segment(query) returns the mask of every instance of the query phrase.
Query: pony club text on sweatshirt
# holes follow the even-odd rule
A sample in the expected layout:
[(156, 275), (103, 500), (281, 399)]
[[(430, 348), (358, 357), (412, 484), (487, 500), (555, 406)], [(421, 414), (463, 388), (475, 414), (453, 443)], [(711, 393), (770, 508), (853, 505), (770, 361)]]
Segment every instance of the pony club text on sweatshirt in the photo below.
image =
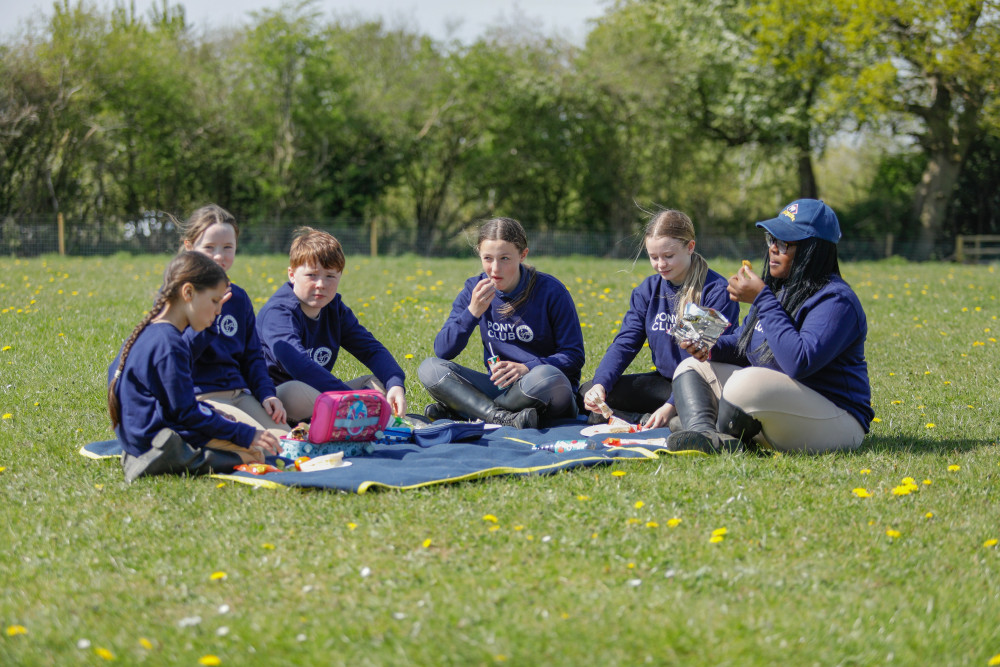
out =
[(564, 373), (576, 392), (585, 358), (582, 330), (575, 305), (567, 288), (556, 277), (537, 271), (535, 284), (529, 299), (514, 312), (504, 317), (500, 312), (504, 304), (514, 300), (528, 286), (527, 270), (521, 265), (521, 279), (510, 294), (497, 293), (490, 305), (480, 318), (475, 318), (468, 309), (473, 289), (486, 275), (482, 274), (469, 278), (453, 303), (451, 314), (435, 338), (434, 347), (435, 355), (446, 360), (453, 359), (466, 347), (472, 332), (478, 325), (483, 343), (483, 362), (488, 371), (487, 360), (490, 356), (490, 347), (501, 360), (522, 363), (530, 369), (540, 365), (552, 365)]

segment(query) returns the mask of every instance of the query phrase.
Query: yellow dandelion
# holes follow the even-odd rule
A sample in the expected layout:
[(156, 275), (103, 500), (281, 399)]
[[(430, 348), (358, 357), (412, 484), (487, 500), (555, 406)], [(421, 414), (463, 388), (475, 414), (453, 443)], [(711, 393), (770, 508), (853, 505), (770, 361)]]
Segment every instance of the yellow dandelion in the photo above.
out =
[(924, 517), (929, 519), (934, 517), (934, 516), (933, 512), (927, 512)]
[(622, 477), (626, 475), (626, 472), (622, 470), (616, 470), (611, 473), (611, 474), (616, 477)]
[(670, 519), (668, 519), (667, 523), (668, 527), (673, 528), (677, 526), (682, 522), (681, 518), (674, 517)]
[(352, 522), (348, 522), (347, 525), (348, 529), (353, 531), (357, 528), (357, 524)]
[(987, 663), (989, 667), (997, 667), (1000, 663), (1000, 653), (992, 657)]
[(580, 501), (585, 501), (590, 500), (590, 496), (579, 494), (575, 497)]
[(712, 535), (709, 540), (710, 543), (719, 543), (723, 541), (725, 536), (721, 535)]
[(12, 349), (12, 347), (11, 345), (7, 345), (0, 348), (0, 351), (8, 351)]
[(866, 498), (871, 497), (871, 493), (866, 489), (862, 487), (852, 489), (852, 493), (860, 498)]
[(866, 468), (867, 469), (864, 469), (860, 470), (860, 474), (865, 475), (867, 475), (871, 473), (871, 470)]
[(275, 549), (275, 545), (271, 543), (262, 543), (262, 548), (266, 550), (273, 550)]
[(488, 522), (497, 523), (498, 521), (497, 517), (491, 514), (487, 514), (482, 517), (482, 520)]
[(957, 464), (952, 464), (947, 467), (947, 470), (953, 472), (961, 470), (961, 466)]
[(727, 529), (724, 527), (720, 527), (720, 528), (713, 530), (711, 534), (713, 536), (723, 536), (727, 534)]
[(144, 637), (139, 638), (139, 643), (145, 650), (152, 650), (153, 646), (152, 642), (148, 639)]
[(414, 357), (414, 355), (410, 353), (408, 353), (404, 355), (405, 360), (406, 359), (413, 359)]
[(494, 532), (500, 529), (500, 525), (490, 525), (488, 529), (489, 532)]
[(114, 654), (109, 650), (102, 647), (98, 647), (94, 649), (96, 655), (103, 659), (107, 661), (111, 661), (115, 659)]
[(928, 486), (932, 484), (932, 480), (928, 479), (924, 479), (922, 483), (925, 485), (929, 485)]
[(6, 467), (4, 466), (0, 466), (0, 473), (4, 472), (6, 469)]
[(627, 564), (627, 568), (629, 569), (633, 569), (635, 568), (635, 564), (634, 562), (630, 562)]
[(515, 525), (514, 527), (513, 525), (513, 530), (518, 531), (522, 531), (524, 528), (524, 526), (522, 525)]
[(893, 495), (899, 496), (908, 495), (912, 492), (912, 488), (908, 485), (901, 485), (893, 488), (892, 491)]
[(226, 486), (228, 484), (225, 482), (221, 482), (216, 485), (216, 488), (222, 488)]
[(27, 629), (22, 625), (11, 625), (6, 628), (6, 636), (12, 636), (23, 635), (27, 634)]
[(426, 538), (422, 543), (423, 548), (428, 548), (431, 546), (432, 542), (431, 538)]
[(934, 423), (927, 423), (925, 426), (925, 428), (930, 429), (932, 429), (936, 427), (936, 424)]
[(873, 420), (873, 422), (878, 423), (880, 423), (882, 420), (878, 417), (874, 417)]
[(891, 538), (895, 539), (900, 537), (901, 533), (898, 531), (890, 528), (886, 530), (886, 535)]
[(198, 660), (199, 664), (208, 667), (217, 666), (221, 664), (221, 659), (217, 656), (213, 654), (208, 654), (203, 656)]
[(227, 577), (227, 573), (222, 571), (215, 571), (210, 576), (210, 580), (215, 581), (225, 580)]
[(650, 521), (646, 523), (646, 526), (650, 528), (655, 528), (660, 527), (658, 523), (654, 521)]
[(644, 506), (644, 502), (642, 501), (637, 501), (633, 504), (636, 509), (640, 509)]
[(984, 542), (983, 546), (987, 548), (996, 546), (1000, 540), (993, 538), (994, 539), (989, 539)]
[(13, 418), (13, 417), (12, 413), (5, 413), (1, 416), (3, 420), (9, 420)]

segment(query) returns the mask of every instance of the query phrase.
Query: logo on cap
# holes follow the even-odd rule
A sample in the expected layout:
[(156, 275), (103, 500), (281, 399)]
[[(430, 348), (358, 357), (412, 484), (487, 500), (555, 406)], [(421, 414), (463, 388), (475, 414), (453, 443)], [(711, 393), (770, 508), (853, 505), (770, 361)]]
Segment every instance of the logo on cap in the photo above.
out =
[(798, 204), (796, 203), (791, 204), (782, 211), (781, 215), (784, 215), (790, 218), (790, 220), (794, 222), (798, 211)]

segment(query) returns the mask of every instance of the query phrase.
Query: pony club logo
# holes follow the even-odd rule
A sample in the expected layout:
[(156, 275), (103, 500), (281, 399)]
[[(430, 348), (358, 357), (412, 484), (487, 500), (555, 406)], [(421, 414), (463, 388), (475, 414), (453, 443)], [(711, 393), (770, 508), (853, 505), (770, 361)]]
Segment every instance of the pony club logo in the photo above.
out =
[(798, 210), (798, 203), (793, 203), (788, 206), (782, 211), (781, 215), (787, 216), (791, 221), (795, 221)]
[(332, 360), (332, 352), (330, 348), (326, 347), (319, 347), (312, 351), (312, 358), (318, 365), (325, 366)]
[(522, 324), (516, 327), (516, 335), (518, 339), (522, 342), (528, 342), (532, 341), (534, 337), (533, 331), (527, 324)]
[(213, 416), (214, 412), (207, 406), (203, 404), (199, 404), (198, 409), (202, 414), (209, 417)]
[(238, 323), (235, 317), (230, 314), (221, 317), (218, 324), (220, 332), (231, 337), (237, 333), (238, 329)]

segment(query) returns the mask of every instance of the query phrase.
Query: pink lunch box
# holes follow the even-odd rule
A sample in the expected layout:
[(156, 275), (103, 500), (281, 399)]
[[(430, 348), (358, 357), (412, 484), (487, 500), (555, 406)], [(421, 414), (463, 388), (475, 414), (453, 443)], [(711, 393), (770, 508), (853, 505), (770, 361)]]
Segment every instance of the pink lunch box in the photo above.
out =
[(316, 400), (309, 428), (308, 439), (311, 443), (318, 444), (334, 441), (371, 441), (376, 439), (376, 434), (384, 429), (392, 417), (391, 408), (384, 396), (377, 389), (361, 390), (335, 391), (322, 393)]

